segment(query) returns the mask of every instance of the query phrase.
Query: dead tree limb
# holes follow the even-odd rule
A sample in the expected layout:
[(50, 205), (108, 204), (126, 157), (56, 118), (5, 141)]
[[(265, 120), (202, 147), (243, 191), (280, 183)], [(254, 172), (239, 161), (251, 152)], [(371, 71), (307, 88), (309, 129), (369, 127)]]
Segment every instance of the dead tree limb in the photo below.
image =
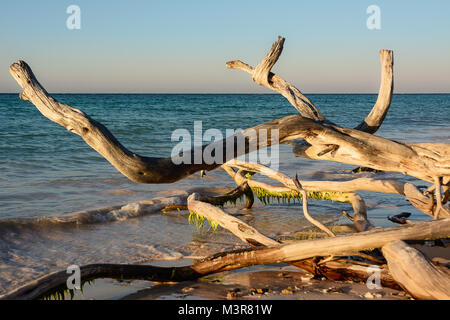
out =
[[(375, 133), (383, 121), (390, 106), (393, 90), (393, 55), (391, 50), (381, 50), (380, 55), (382, 71), (380, 88), (377, 102), (368, 116), (356, 129), (343, 129), (326, 120), (323, 116), (314, 110), (318, 109), (309, 102), (304, 104), (305, 98), (298, 90), (278, 76), (269, 72), (274, 65), (282, 52), (284, 39), (280, 36), (267, 55), (255, 69), (250, 66), (238, 60), (227, 62), (227, 68), (243, 70), (251, 74), (254, 81), (280, 93), (298, 110), (303, 117), (322, 122), (323, 130), (319, 130), (307, 136), (302, 137), (305, 141), (294, 144), (294, 153), (298, 156), (314, 159), (337, 161), (350, 164), (364, 163), (370, 163), (369, 157), (376, 161), (367, 166), (378, 170), (401, 172), (405, 174), (410, 174), (420, 179), (432, 182), (435, 175), (446, 176), (450, 175), (450, 169), (448, 153), (450, 149), (448, 145), (442, 146), (445, 150), (440, 151), (434, 146), (426, 146), (402, 144), (392, 141), (384, 146), (382, 140), (376, 141), (377, 137), (366, 133)], [(404, 166), (409, 167), (408, 161), (419, 166), (419, 170), (426, 174), (414, 175), (400, 168)], [(350, 159), (354, 155), (358, 160), (352, 163)], [(391, 169), (385, 170), (381, 167), (391, 167)], [(392, 153), (392, 156), (384, 156), (388, 153)], [(388, 162), (392, 161), (392, 167)], [(372, 152), (377, 149), (376, 153)]]
[(230, 61), (226, 63), (227, 68), (234, 69), (240, 69), (250, 74), (255, 82), (279, 93), (285, 97), (298, 111), (302, 116), (311, 119), (321, 121), (326, 121), (326, 119), (310, 100), (291, 84), (285, 81), (285, 80), (271, 72), (272, 67), (274, 66), (282, 52), (285, 39), (279, 36), (277, 41), (273, 45), (271, 49), (258, 65), (254, 68), (238, 60)]
[(355, 129), (373, 134), (378, 130), (385, 118), (389, 109), (391, 103), (394, 83), (393, 78), (393, 54), (392, 50), (380, 50), (379, 54), (381, 62), (381, 78), (379, 92), (375, 105), (367, 117)]
[[(140, 183), (171, 183), (186, 177), (200, 170), (213, 170), (221, 164), (242, 154), (241, 148), (235, 147), (235, 141), (243, 138), (246, 143), (244, 153), (249, 152), (249, 145), (253, 142), (257, 149), (266, 147), (279, 142), (271, 140), (271, 129), (276, 129), (280, 126), (287, 125), (295, 119), (289, 118), (277, 120), (265, 124), (262, 128), (267, 130), (269, 141), (262, 143), (259, 138), (259, 126), (255, 127), (256, 135), (252, 141), (245, 136), (245, 132), (236, 134), (226, 139), (213, 143), (217, 148), (224, 149), (222, 162), (210, 164), (205, 163), (202, 156), (202, 163), (195, 163), (194, 152), (203, 152), (204, 148), (190, 150), (186, 158), (190, 159), (189, 163), (175, 164), (171, 158), (160, 158), (140, 156), (124, 147), (105, 126), (90, 117), (82, 111), (59, 102), (49, 95), (37, 80), (29, 66), (23, 61), (10, 65), (10, 73), (23, 89), (20, 95), (21, 99), (31, 101), (44, 116), (83, 138), (85, 142), (105, 158), (120, 172), (131, 180)], [(279, 138), (283, 141), (295, 139), (296, 133), (292, 138), (290, 131), (284, 131)], [(225, 151), (228, 145), (234, 146), (232, 150)]]
[(337, 236), (336, 235), (324, 225), (319, 221), (315, 219), (309, 214), (308, 205), (308, 198), (307, 193), (303, 188), (298, 179), (297, 173), (293, 180), (294, 186), (295, 184), (295, 188), (294, 190), (301, 193), (302, 197), (303, 214), (307, 220), (321, 230), (325, 232), (328, 236), (333, 237)]
[[(309, 118), (314, 120), (330, 122), (324, 117), (313, 103), (296, 88), (291, 84), (287, 82), (279, 76), (271, 72), (272, 67), (275, 65), (282, 52), (285, 38), (279, 36), (277, 41), (273, 45), (271, 49), (259, 64), (254, 68), (239, 60), (230, 61), (226, 63), (227, 68), (234, 69), (240, 69), (252, 75), (252, 80), (258, 84), (264, 86), (281, 94), (294, 106), (303, 117)], [(381, 79), (379, 91), (376, 103), (370, 113), (360, 125), (356, 129), (370, 133), (375, 133), (381, 125), (389, 109), (393, 92), (393, 54), (392, 50), (380, 50), (381, 70)]]
[(187, 202), (189, 211), (194, 212), (208, 219), (208, 220), (213, 221), (222, 227), (228, 230), (240, 239), (245, 243), (253, 247), (270, 246), (278, 245), (278, 242), (260, 234), (257, 230), (237, 218), (227, 214), (219, 208), (207, 203), (203, 202), (198, 194), (194, 193), (188, 197)]

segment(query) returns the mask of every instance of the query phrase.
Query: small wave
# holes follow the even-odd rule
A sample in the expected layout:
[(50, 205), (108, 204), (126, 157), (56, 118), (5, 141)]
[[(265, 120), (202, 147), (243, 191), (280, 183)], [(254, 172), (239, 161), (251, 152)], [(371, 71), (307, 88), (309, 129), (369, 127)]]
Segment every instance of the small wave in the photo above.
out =
[(142, 244), (136, 243), (136, 247), (145, 250), (138, 253), (141, 257), (143, 256), (148, 258), (152, 260), (165, 260), (163, 261), (179, 260), (185, 258), (185, 257), (182, 253), (166, 247), (160, 246)]
[(106, 194), (122, 196), (131, 195), (137, 193), (137, 192), (132, 190), (126, 189), (116, 189), (112, 190), (109, 190), (105, 192)]
[(91, 224), (104, 223), (118, 221), (124, 221), (128, 219), (155, 213), (159, 213), (161, 209), (168, 205), (176, 205), (181, 204), (186, 200), (187, 194), (183, 194), (175, 197), (156, 198), (155, 199), (122, 205), (113, 206), (92, 210), (87, 210), (74, 213), (68, 215), (51, 217), (23, 218), (16, 218), (0, 219), (0, 231), (16, 230), (22, 228), (45, 228), (59, 226), (71, 226)]

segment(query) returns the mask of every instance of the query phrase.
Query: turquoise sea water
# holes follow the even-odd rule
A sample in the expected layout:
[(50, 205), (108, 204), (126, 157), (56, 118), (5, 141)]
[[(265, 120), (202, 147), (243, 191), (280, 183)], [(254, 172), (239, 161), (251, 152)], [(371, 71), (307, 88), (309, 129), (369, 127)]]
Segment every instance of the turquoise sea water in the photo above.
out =
[[(61, 219), (77, 212), (115, 205), (123, 205), (195, 187), (232, 187), (235, 183), (219, 168), (202, 179), (198, 174), (173, 184), (153, 185), (140, 185), (127, 180), (80, 138), (42, 116), (32, 104), (20, 100), (16, 94), (0, 94), (0, 294), (47, 272), (63, 269), (69, 265), (102, 262), (130, 263), (151, 261), (157, 259), (186, 257), (195, 253), (198, 247), (219, 245), (232, 246), (239, 243), (222, 230), (214, 235), (199, 233), (195, 227), (188, 225), (186, 215), (144, 215), (136, 218), (124, 217), (117, 219), (105, 216), (92, 223), (72, 225), (43, 223), (47, 218)], [(203, 120), (203, 130), (214, 128), (222, 130), (244, 128), (285, 116), (296, 112), (283, 97), (276, 95), (213, 95), (191, 94), (170, 95), (158, 94), (145, 95), (123, 94), (65, 94), (55, 96), (59, 101), (79, 108), (108, 127), (113, 134), (129, 149), (141, 155), (167, 157), (177, 142), (170, 141), (173, 130), (182, 128), (193, 132), (194, 121)], [(395, 95), (388, 115), (377, 135), (399, 141), (418, 142), (450, 142), (450, 94)], [(328, 119), (345, 127), (355, 127), (372, 108), (376, 95), (331, 94), (327, 95), (310, 94), (310, 98)], [(297, 158), (292, 155), (290, 146), (284, 145), (280, 147), (280, 170), (292, 176), (296, 171), (302, 179), (313, 180), (348, 179), (372, 173), (351, 174), (352, 166)], [(246, 213), (244, 219), (269, 235), (298, 230), (305, 225), (297, 206), (271, 205), (266, 207), (258, 206)], [(413, 219), (427, 219), (399, 196), (361, 192), (368, 205), (369, 218), (379, 225), (390, 225), (385, 216), (405, 211), (413, 212)], [(350, 206), (317, 201), (312, 203), (310, 211), (322, 217), (339, 217), (341, 209)], [(422, 184), (413, 178), (385, 172), (379, 178), (394, 178)], [(228, 209), (236, 212), (240, 207)]]

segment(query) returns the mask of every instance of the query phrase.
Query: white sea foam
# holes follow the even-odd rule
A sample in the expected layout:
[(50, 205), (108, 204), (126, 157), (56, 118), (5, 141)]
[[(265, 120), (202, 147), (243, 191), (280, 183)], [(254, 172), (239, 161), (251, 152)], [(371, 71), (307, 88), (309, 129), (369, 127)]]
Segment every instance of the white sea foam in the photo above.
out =
[(82, 211), (67, 215), (52, 217), (26, 218), (0, 219), (0, 228), (4, 231), (11, 229), (22, 227), (35, 228), (39, 228), (56, 226), (104, 223), (118, 221), (124, 221), (133, 218), (150, 214), (159, 213), (165, 206), (170, 205), (182, 204), (188, 194), (183, 194), (175, 197), (165, 197), (155, 198), (151, 200), (115, 206), (101, 208), (99, 209)]

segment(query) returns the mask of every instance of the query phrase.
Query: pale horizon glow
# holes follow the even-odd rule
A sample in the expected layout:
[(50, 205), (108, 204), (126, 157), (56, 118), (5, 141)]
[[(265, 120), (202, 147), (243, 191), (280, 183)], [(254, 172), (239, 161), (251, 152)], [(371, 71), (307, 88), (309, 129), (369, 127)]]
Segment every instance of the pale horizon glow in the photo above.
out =
[[(0, 13), (1, 42), (0, 59), (0, 93), (16, 93), (21, 90), (9, 73), (9, 65), (20, 59), (28, 63), (41, 83), (49, 92), (60, 93), (274, 93), (252, 82), (250, 75), (240, 70), (230, 70), (225, 67), (226, 61), (238, 59), (253, 66), (265, 55), (279, 34), (286, 38), (284, 50), (273, 71), (305, 93), (378, 93), (380, 73), (379, 49), (390, 49), (394, 50), (394, 93), (450, 93), (450, 18), (450, 1), (379, 1), (375, 0), (323, 1), (282, 1), (272, 2), (259, 0), (215, 2), (199, 0), (195, 1), (87, 1), (32, 1), (28, 1), (2, 3)], [(74, 4), (81, 8), (81, 30), (70, 30), (66, 28), (67, 7)], [(366, 26), (367, 15), (366, 10), (370, 5), (378, 5), (381, 10), (381, 30), (369, 30)]]

